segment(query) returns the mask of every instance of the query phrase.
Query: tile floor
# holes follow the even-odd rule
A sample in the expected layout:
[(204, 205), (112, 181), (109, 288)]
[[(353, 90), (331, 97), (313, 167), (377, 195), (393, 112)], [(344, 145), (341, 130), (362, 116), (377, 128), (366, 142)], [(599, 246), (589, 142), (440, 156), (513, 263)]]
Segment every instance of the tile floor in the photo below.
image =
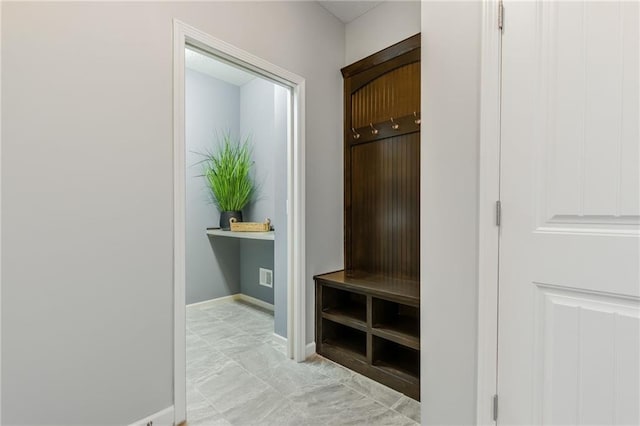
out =
[(420, 417), (420, 403), (363, 376), (316, 355), (302, 364), (286, 359), (284, 343), (273, 336), (273, 314), (241, 301), (225, 300), (187, 307), (187, 407), (188, 425), (239, 425), (417, 425)]

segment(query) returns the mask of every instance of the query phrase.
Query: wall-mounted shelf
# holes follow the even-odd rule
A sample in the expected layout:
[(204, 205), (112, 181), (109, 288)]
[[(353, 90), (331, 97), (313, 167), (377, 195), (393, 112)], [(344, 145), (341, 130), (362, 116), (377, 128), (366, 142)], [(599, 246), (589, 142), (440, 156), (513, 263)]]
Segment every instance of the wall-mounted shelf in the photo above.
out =
[(207, 229), (206, 234), (216, 237), (238, 238), (243, 239), (266, 240), (275, 240), (275, 231), (261, 232), (244, 232), (228, 231), (224, 231), (218, 228), (212, 229)]

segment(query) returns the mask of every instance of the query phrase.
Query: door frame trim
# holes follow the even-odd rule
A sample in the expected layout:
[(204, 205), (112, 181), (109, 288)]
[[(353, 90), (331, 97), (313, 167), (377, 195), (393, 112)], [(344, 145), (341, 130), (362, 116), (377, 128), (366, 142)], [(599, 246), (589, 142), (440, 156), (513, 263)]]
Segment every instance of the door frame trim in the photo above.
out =
[[(2, 72), (2, 58), (1, 45), (0, 47), (0, 423), (2, 418), (1, 390), (2, 376), (2, 339), (1, 328), (2, 308), (1, 310), (2, 302), (2, 278), (2, 218), (2, 198), (1, 194), (2, 182), (2, 140), (2, 107), (1, 109), (2, 101), (2, 80), (1, 76)], [(2, 33), (1, 29), (3, 2), (3, 0), (0, 0), (0, 34)]]
[(186, 273), (185, 220), (186, 216), (185, 139), (185, 47), (190, 44), (290, 88), (292, 95), (289, 102), (289, 116), (292, 121), (288, 122), (287, 195), (288, 204), (287, 227), (287, 356), (299, 362), (306, 359), (305, 318), (306, 313), (305, 276), (305, 79), (297, 75), (197, 29), (174, 18), (173, 26), (173, 189), (174, 220), (173, 224), (174, 290), (174, 391), (175, 425), (186, 421)]
[(499, 263), (499, 245), (500, 229), (496, 224), (496, 201), (500, 200), (500, 149), (501, 85), (501, 39), (502, 31), (498, 27), (499, 0), (483, 0), (481, 50), (481, 77), (479, 170), (478, 267), (477, 391), (476, 424), (481, 425), (495, 425), (492, 406), (494, 396), (497, 392), (497, 368)]

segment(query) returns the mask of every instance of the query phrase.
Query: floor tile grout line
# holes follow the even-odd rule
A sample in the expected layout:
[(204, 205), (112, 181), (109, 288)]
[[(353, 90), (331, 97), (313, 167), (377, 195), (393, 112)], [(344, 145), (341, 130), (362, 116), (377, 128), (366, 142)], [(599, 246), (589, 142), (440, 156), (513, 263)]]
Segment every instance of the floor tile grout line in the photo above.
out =
[[(240, 367), (243, 371), (247, 373), (254, 378), (260, 381), (273, 391), (279, 394), (283, 399), (288, 399), (284, 395), (268, 383), (261, 378), (245, 368), (241, 364), (229, 357), (229, 359)], [(226, 421), (232, 425), (234, 425), (234, 423), (226, 417), (225, 418), (224, 414), (217, 410), (212, 406), (213, 409), (223, 417)], [(203, 393), (198, 390), (201, 396), (205, 398), (210, 406), (211, 403), (208, 397), (206, 397)], [(222, 354), (225, 356), (227, 355)]]
[[(258, 380), (264, 384), (269, 388), (279, 393), (279, 392), (268, 383), (263, 380), (248, 370), (241, 364), (223, 352), (213, 346), (208, 340), (204, 338), (198, 333), (194, 332), (198, 337), (204, 341), (206, 345), (220, 353), (222, 356), (235, 364), (242, 370), (251, 376)], [(212, 404), (210, 399), (204, 394), (200, 390), (197, 384), (194, 384), (194, 387), (201, 397), (203, 397), (215, 412), (219, 414), (225, 421), (233, 425), (233, 424), (224, 414), (217, 410), (215, 408)]]
[[(392, 411), (411, 422), (417, 423), (414, 420), (395, 410), (387, 406), (381, 402), (361, 392), (345, 383), (341, 380), (334, 379), (335, 384), (342, 385), (351, 390), (362, 396), (367, 400), (373, 401), (378, 404), (386, 411)], [(291, 396), (293, 394), (285, 395), (282, 394), (286, 399), (295, 404), (295, 401), (291, 400)], [(401, 395), (394, 405), (398, 403), (402, 399)], [(329, 376), (325, 376), (327, 379), (333, 379)]]
[[(238, 366), (242, 370), (261, 382), (273, 391), (279, 394), (282, 398), (286, 398), (283, 394), (276, 389), (263, 379), (247, 369), (240, 363), (223, 352), (216, 348), (207, 340), (198, 335), (198, 337), (205, 341), (206, 344), (215, 350), (219, 352), (226, 358)], [(211, 405), (210, 401), (198, 388), (198, 392), (210, 403), (208, 404)], [(267, 345), (264, 341), (261, 345)], [(225, 420), (231, 423), (226, 417)], [(223, 417), (225, 416), (218, 411)]]
[[(236, 364), (243, 370), (247, 373), (267, 386), (268, 388), (277, 393), (280, 397), (293, 404), (296, 403), (290, 397), (290, 395), (286, 395), (279, 391), (270, 384), (260, 377), (256, 375), (252, 372), (248, 370), (241, 364), (226, 355), (227, 354), (221, 353), (226, 357)], [(209, 403), (211, 405), (208, 398), (205, 396), (198, 390), (198, 391)], [(209, 346), (215, 349), (206, 339), (203, 339)], [(225, 421), (230, 423), (232, 422), (225, 417)], [(285, 357), (285, 363), (287, 360), (285, 355)], [(201, 339), (203, 338), (198, 335)]]
[(195, 390), (200, 394), (200, 396), (204, 399), (214, 412), (216, 414), (223, 418), (223, 420), (224, 420), (231, 425), (233, 425), (233, 423), (221, 412), (214, 407), (209, 399), (198, 389)]
[[(295, 407), (298, 403), (292, 399), (296, 392), (283, 393), (264, 378), (251, 371), (233, 357), (216, 347), (212, 341), (202, 336), (200, 332), (192, 330), (187, 324), (187, 330), (204, 342), (202, 349), (210, 349), (221, 355), (219, 360), (213, 362), (223, 360), (234, 363), (244, 373), (266, 386), (265, 391), (275, 393), (278, 398)], [(347, 383), (348, 378), (329, 375), (319, 370), (312, 372), (336, 384), (341, 385), (363, 397), (365, 401), (370, 401), (380, 406), (386, 412), (392, 412), (409, 422), (415, 424), (419, 423), (392, 407), (398, 407), (403, 400), (403, 394), (392, 404), (388, 405), (352, 386)], [(204, 320), (222, 323), (232, 327), (238, 332), (255, 339), (259, 342), (259, 346), (272, 349), (282, 355), (281, 351), (272, 344), (272, 340), (261, 340), (262, 333), (246, 331), (247, 326), (243, 328), (243, 321), (238, 325), (237, 314), (231, 313), (226, 318), (218, 318), (203, 309), (198, 309), (206, 316)], [(250, 322), (261, 323), (270, 319), (261, 312), (255, 315), (252, 308), (241, 303), (234, 305), (235, 302), (225, 302), (226, 308), (233, 310), (238, 307), (241, 311), (250, 313)], [(192, 383), (192, 387), (214, 412), (226, 422), (232, 425), (234, 424), (221, 412), (214, 407), (211, 400), (201, 391), (199, 384)], [(333, 368), (345, 369), (341, 365), (322, 357), (318, 357)], [(283, 365), (289, 361), (286, 357), (277, 366)], [(303, 410), (296, 410), (300, 412), (301, 418), (305, 418)], [(347, 371), (352, 374), (348, 377), (354, 377), (355, 372)], [(296, 389), (303, 390), (305, 386)], [(231, 339), (228, 337), (220, 340)], [(267, 413), (268, 417), (272, 412)]]
[(384, 407), (388, 409), (393, 410), (392, 406), (397, 404), (402, 398), (402, 396), (399, 396), (397, 400), (390, 406), (382, 402), (371, 396), (364, 393), (352, 386), (346, 383), (344, 383), (344, 385), (358, 393), (378, 403)]
[(401, 394), (396, 402), (390, 406), (388, 406), (380, 401), (362, 392), (346, 383), (342, 383), (346, 386), (354, 391), (383, 406), (385, 409), (393, 411), (403, 417), (415, 423), (419, 423), (413, 419), (398, 411), (392, 407), (396, 407), (401, 400), (402, 400), (404, 395)]

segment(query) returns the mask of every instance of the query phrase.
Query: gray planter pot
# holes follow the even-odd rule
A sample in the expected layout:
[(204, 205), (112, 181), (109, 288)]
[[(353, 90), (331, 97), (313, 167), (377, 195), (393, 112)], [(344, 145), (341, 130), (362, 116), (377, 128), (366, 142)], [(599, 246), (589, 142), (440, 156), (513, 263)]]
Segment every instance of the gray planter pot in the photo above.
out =
[(230, 229), (230, 218), (236, 218), (238, 222), (242, 222), (242, 211), (224, 211), (220, 213), (220, 227), (222, 230), (229, 231)]

